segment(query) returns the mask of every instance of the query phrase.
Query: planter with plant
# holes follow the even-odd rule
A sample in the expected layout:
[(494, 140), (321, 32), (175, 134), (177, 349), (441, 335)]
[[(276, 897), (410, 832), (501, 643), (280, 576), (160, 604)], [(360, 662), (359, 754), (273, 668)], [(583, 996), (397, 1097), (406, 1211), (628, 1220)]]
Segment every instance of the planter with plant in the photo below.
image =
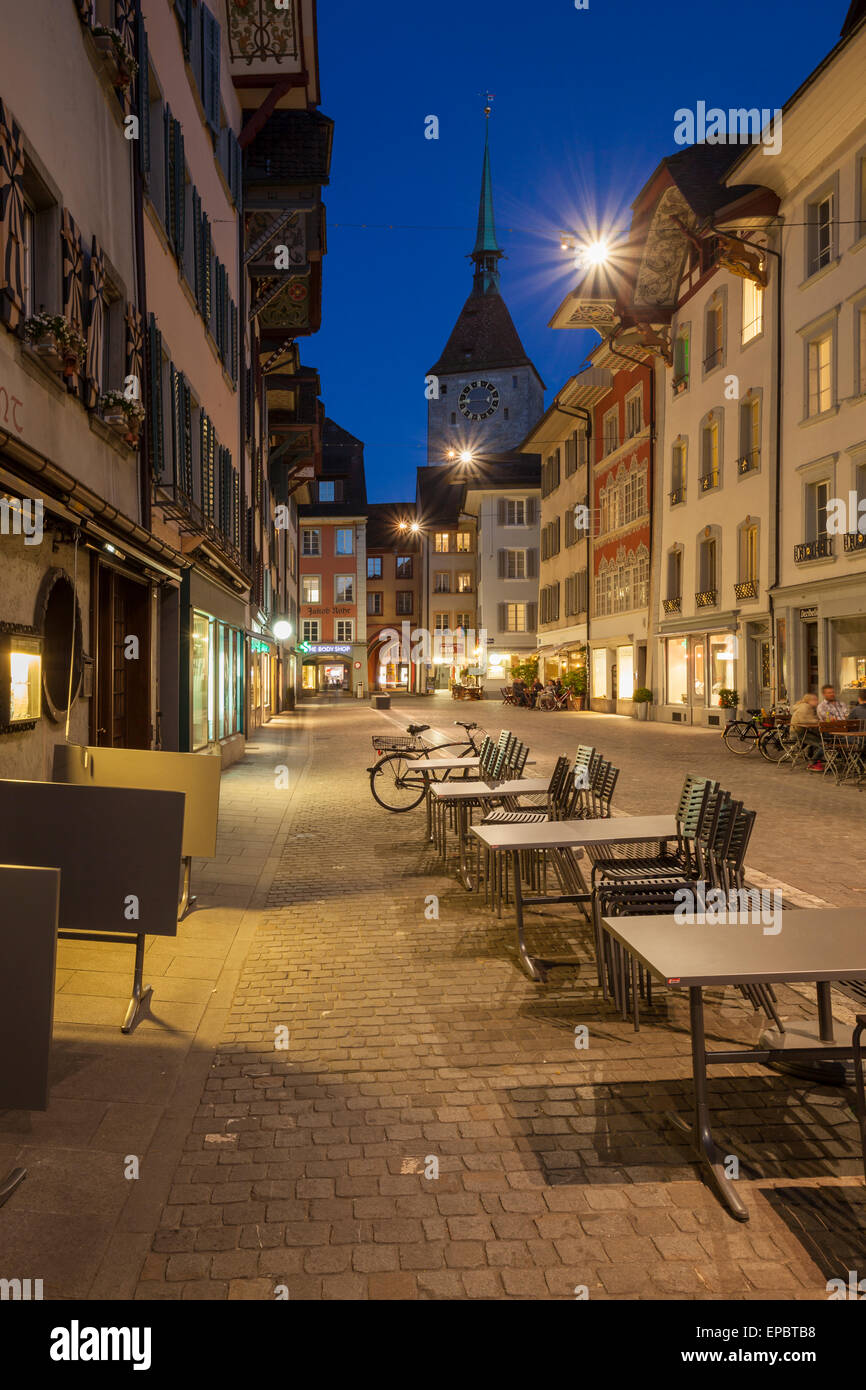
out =
[(725, 716), (728, 722), (735, 718), (738, 704), (738, 691), (734, 689), (721, 688), (718, 693), (718, 699), (719, 705), (725, 712)]
[(587, 670), (583, 668), (576, 671), (567, 672), (562, 678), (563, 687), (569, 692), (571, 708), (578, 710), (583, 710), (585, 705), (587, 692)]
[(649, 706), (652, 701), (652, 690), (646, 687), (637, 687), (633, 694), (634, 711), (636, 719), (645, 720), (648, 718), (648, 712)]
[(124, 43), (120, 31), (112, 27), (97, 25), (92, 27), (91, 32), (97, 48), (109, 69), (109, 75), (114, 86), (121, 89), (128, 87), (138, 71), (138, 63), (131, 52)]
[(82, 368), (86, 354), (86, 339), (63, 315), (54, 315), (41, 311), (28, 319), (25, 326), (26, 335), (37, 355), (53, 370), (70, 377)]
[(99, 397), (99, 413), (103, 421), (123, 437), (125, 442), (133, 446), (137, 445), (140, 428), (145, 416), (144, 406), (140, 400), (130, 399), (122, 391), (112, 390)]
[(512, 681), (516, 678), (524, 681), (527, 686), (531, 686), (538, 674), (538, 657), (531, 657), (523, 661), (512, 666), (511, 675)]

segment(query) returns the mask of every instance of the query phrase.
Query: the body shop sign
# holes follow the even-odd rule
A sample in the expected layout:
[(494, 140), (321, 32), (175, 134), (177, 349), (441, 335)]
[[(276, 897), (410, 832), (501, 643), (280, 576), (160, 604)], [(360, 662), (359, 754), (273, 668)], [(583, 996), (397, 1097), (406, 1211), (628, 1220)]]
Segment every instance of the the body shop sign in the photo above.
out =
[(306, 655), (333, 655), (350, 656), (352, 650), (351, 645), (333, 644), (323, 644), (302, 642), (297, 649), (299, 653)]

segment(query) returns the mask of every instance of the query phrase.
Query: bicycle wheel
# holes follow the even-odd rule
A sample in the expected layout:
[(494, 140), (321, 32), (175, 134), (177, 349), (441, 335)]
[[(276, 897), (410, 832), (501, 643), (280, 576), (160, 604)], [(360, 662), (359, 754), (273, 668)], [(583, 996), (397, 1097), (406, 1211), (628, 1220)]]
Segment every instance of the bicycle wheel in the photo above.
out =
[(412, 772), (412, 760), (401, 753), (391, 753), (383, 756), (370, 770), (370, 785), (373, 798), (385, 809), (395, 812), (407, 811), (419, 805), (424, 798), (426, 790), (426, 778), (422, 771)]
[(755, 751), (758, 739), (758, 730), (752, 722), (731, 721), (727, 726), (723, 734), (723, 739), (729, 751), (738, 755), (747, 755)]
[(779, 728), (772, 728), (765, 731), (758, 740), (759, 751), (767, 761), (776, 764), (781, 760), (785, 753), (788, 745), (787, 730)]

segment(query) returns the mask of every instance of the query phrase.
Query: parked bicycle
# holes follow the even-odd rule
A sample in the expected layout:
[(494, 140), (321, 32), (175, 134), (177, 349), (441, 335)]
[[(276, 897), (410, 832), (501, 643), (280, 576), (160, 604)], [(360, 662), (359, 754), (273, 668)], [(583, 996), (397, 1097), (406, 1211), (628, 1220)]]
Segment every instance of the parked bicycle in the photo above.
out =
[[(772, 707), (768, 715), (761, 709), (749, 709), (746, 714), (750, 717), (731, 720), (723, 730), (722, 737), (729, 751), (738, 755), (748, 755), (759, 749), (767, 757), (769, 761), (778, 761), (778, 757), (768, 756), (765, 747), (774, 752), (780, 741), (779, 734), (789, 721), (790, 714), (787, 706), (779, 704)], [(783, 751), (780, 747), (779, 758)], [(770, 740), (769, 735), (776, 736)]]
[[(371, 739), (379, 760), (369, 768), (371, 792), (375, 800), (385, 809), (396, 812), (408, 811), (423, 802), (430, 780), (445, 780), (449, 771), (430, 771), (413, 767), (413, 763), (429, 755), (444, 755), (450, 758), (477, 756), (486, 734), (475, 722), (454, 721), (465, 732), (462, 740), (433, 745), (420, 736), (431, 727), (425, 724), (409, 725), (405, 734), (377, 734)], [(467, 777), (472, 769), (463, 769), (463, 776)]]

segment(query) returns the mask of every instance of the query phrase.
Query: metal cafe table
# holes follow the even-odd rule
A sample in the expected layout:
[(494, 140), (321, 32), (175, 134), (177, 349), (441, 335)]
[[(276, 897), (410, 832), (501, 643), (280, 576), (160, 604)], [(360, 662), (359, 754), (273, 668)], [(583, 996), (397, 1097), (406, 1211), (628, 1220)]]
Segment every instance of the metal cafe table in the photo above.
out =
[[(862, 909), (802, 909), (782, 912), (774, 924), (782, 929), (771, 935), (747, 913), (729, 915), (725, 924), (704, 925), (678, 921), (672, 916), (604, 917), (602, 926), (626, 953), (669, 986), (689, 990), (692, 1063), (694, 1086), (694, 1117), (692, 1127), (674, 1116), (674, 1122), (691, 1136), (695, 1152), (724, 1207), (740, 1222), (750, 1219), (735, 1182), (725, 1174), (725, 1152), (714, 1141), (710, 1121), (706, 1066), (716, 1064), (842, 1061), (853, 1057), (852, 1039), (840, 1044), (834, 1036), (830, 982), (837, 979), (866, 980), (866, 942)], [(804, 1020), (780, 1033), (777, 1029), (766, 1029), (757, 1048), (713, 1051), (706, 1049), (703, 990), (728, 985), (793, 983), (816, 982), (818, 1017)]]
[[(473, 771), (477, 772), (480, 766), (480, 757), (476, 755), (459, 757), (432, 757), (414, 760), (411, 768), (433, 775), (428, 782), (427, 796), (425, 800), (426, 812), (426, 833), (428, 842), (432, 840), (432, 824), (430, 794), (430, 788), (439, 773), (443, 781), (449, 780), (451, 773), (461, 774), (468, 779), (468, 774)], [(534, 759), (529, 759), (526, 765), (534, 765)], [(546, 784), (543, 790), (547, 789)]]
[(637, 843), (643, 841), (674, 841), (679, 839), (680, 831), (676, 817), (672, 815), (628, 816), (596, 819), (555, 821), (518, 825), (474, 825), (469, 828), (489, 851), (511, 854), (512, 858), (518, 953), (532, 980), (544, 981), (549, 968), (579, 964), (576, 956), (550, 957), (531, 957), (527, 951), (524, 938), (524, 907), (565, 902), (590, 902), (590, 894), (548, 895), (538, 898), (524, 898), (520, 873), (519, 856), (526, 851), (542, 851), (573, 850), (595, 845)]
[[(428, 807), (432, 807), (431, 797), (438, 802), (447, 802), (456, 808), (459, 858), (458, 875), (466, 890), (472, 892), (474, 885), (466, 852), (469, 823), (469, 811), (472, 804), (479, 803), (486, 804), (521, 795), (538, 795), (546, 793), (550, 784), (550, 778), (527, 778), (496, 782), (468, 781), (463, 783), (445, 782), (431, 784), (428, 790)], [(432, 818), (428, 808), (428, 825)]]

